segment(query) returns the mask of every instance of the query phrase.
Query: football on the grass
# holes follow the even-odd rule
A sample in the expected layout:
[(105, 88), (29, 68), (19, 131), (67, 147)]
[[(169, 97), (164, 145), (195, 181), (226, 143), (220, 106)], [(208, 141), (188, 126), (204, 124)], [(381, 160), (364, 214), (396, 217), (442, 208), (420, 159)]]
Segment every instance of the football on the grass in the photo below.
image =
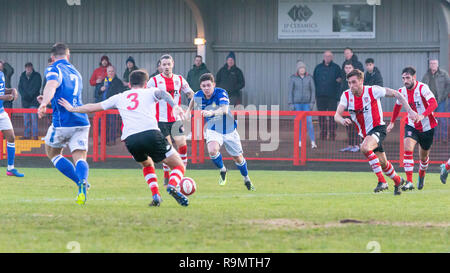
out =
[(181, 180), (180, 185), (180, 192), (185, 195), (188, 196), (193, 194), (196, 190), (196, 185), (195, 181), (191, 178), (187, 177), (185, 177)]

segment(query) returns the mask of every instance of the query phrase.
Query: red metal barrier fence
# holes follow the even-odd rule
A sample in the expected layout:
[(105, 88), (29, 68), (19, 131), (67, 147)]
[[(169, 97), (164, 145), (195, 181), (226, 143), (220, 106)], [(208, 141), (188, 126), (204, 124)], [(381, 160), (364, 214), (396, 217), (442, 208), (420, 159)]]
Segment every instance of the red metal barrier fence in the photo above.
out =
[[(335, 112), (326, 112), (312, 111), (308, 112), (292, 111), (278, 111), (236, 110), (233, 113), (238, 121), (238, 131), (241, 137), (246, 160), (278, 161), (285, 161), (295, 165), (304, 165), (308, 162), (366, 162), (365, 157), (359, 152), (340, 152), (339, 150), (347, 145), (347, 134), (345, 126), (336, 125), (336, 139), (319, 139), (320, 127), (316, 117), (333, 117)], [(121, 121), (117, 109), (99, 112), (90, 116), (91, 126), (89, 152), (87, 157), (92, 157), (94, 161), (104, 161), (110, 158), (131, 158), (120, 138)], [(39, 140), (24, 139), (24, 114), (37, 113), (35, 109), (6, 109), (10, 115), (16, 135), (16, 156), (45, 157), (44, 141), (42, 139), (45, 135), (51, 122), (51, 110), (48, 111), (48, 116), (43, 119), (38, 120)], [(190, 164), (202, 164), (209, 157), (205, 147), (205, 141), (203, 137), (203, 120), (199, 114), (195, 113), (191, 123), (186, 123), (185, 131), (192, 132), (192, 140), (188, 140)], [(402, 166), (404, 149), (403, 143), (405, 119), (406, 113), (401, 113), (400, 118), (392, 132), (388, 134), (383, 144), (389, 160)], [(431, 150), (431, 164), (438, 164), (448, 159), (449, 155), (448, 134), (446, 141), (435, 141)], [(308, 116), (312, 117), (316, 141), (318, 148), (312, 149), (308, 138), (306, 120)], [(0, 145), (0, 159), (4, 159), (6, 142), (0, 132), (3, 145)], [(449, 124), (450, 113), (435, 113), (436, 117), (441, 118)], [(386, 124), (388, 124), (392, 113), (387, 111), (384, 115)], [(224, 160), (232, 160), (224, 150)], [(303, 144), (299, 148), (299, 140)], [(434, 137), (437, 139), (437, 129)]]

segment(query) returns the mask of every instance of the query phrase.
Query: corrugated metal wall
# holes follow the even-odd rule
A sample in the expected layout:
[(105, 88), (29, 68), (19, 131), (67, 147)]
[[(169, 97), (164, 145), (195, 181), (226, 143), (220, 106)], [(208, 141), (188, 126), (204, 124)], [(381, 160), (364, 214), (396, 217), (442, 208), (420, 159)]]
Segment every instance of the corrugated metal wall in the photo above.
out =
[[(246, 104), (280, 104), (281, 109), (287, 109), (287, 86), (289, 76), (294, 72), (296, 60), (302, 59), (312, 72), (315, 66), (322, 61), (322, 50), (332, 49), (335, 54), (335, 62), (341, 65), (343, 61), (343, 48), (351, 45), (362, 62), (372, 56), (383, 75), (386, 86), (396, 88), (401, 85), (400, 70), (408, 64), (417, 67), (419, 79), (425, 73), (428, 57), (439, 57), (440, 37), (440, 28), (437, 15), (440, 11), (438, 1), (424, 0), (382, 0), (382, 5), (376, 8), (376, 39), (352, 40), (277, 40), (277, 0), (196, 0), (200, 7), (205, 21), (207, 46), (211, 53), (206, 62), (209, 69), (215, 73), (222, 67), (229, 49), (236, 51), (237, 64), (243, 71), (246, 79), (245, 100)], [(109, 55), (120, 77), (125, 69), (125, 60), (130, 55), (134, 56), (138, 66), (153, 72), (157, 58), (163, 53), (172, 53), (175, 58), (177, 73), (186, 75), (192, 64), (195, 48), (192, 42), (196, 35), (195, 21), (189, 8), (183, 0), (81, 0), (82, 6), (68, 6), (65, 0), (0, 0), (0, 58), (9, 61), (16, 70), (12, 82), (16, 87), (25, 62), (32, 61), (39, 72), (45, 69), (50, 45), (56, 41), (65, 41), (72, 49), (72, 61), (84, 76), (84, 98), (86, 102), (92, 101), (93, 88), (88, 85), (89, 77), (98, 64), (100, 57), (104, 54)], [(390, 110), (393, 104), (392, 100), (387, 99), (382, 103), (386, 110)]]
[[(287, 89), (289, 76), (295, 72), (296, 62), (300, 58), (308, 65), (308, 71), (312, 73), (316, 65), (322, 61), (322, 54), (324, 49), (332, 49), (335, 55), (335, 61), (340, 67), (344, 61), (343, 49), (348, 46), (354, 48), (357, 56), (363, 64), (366, 58), (371, 57), (375, 59), (376, 65), (381, 71), (386, 86), (397, 88), (401, 86), (401, 69), (408, 65), (412, 65), (417, 68), (419, 80), (426, 71), (428, 58), (432, 57), (439, 58), (439, 31), (438, 18), (439, 6), (437, 1), (423, 0), (381, 0), (382, 5), (376, 7), (376, 38), (357, 40), (352, 39), (278, 40), (277, 27), (277, 0), (231, 0), (227, 1), (210, 1), (208, 9), (218, 11), (213, 19), (217, 22), (214, 29), (214, 68), (216, 72), (223, 65), (229, 50), (236, 50), (236, 65), (243, 70), (246, 79), (245, 96), (245, 102), (253, 104), (279, 104), (282, 109), (287, 109)], [(383, 106), (385, 110), (391, 110), (394, 103), (393, 99), (383, 99)], [(265, 44), (265, 48), (260, 47)]]
[[(139, 68), (145, 68), (152, 74), (155, 70), (156, 63), (161, 54), (170, 53), (175, 59), (175, 72), (184, 74), (189, 70), (196, 52), (193, 43), (196, 33), (196, 27), (189, 8), (183, 0), (152, 1), (142, 0), (97, 0), (93, 1), (81, 0), (81, 6), (68, 6), (65, 0), (23, 0), (19, 1), (5, 0), (0, 0), (0, 49), (0, 59), (6, 60), (16, 69), (12, 79), (13, 86), (18, 86), (20, 73), (24, 71), (24, 64), (29, 61), (33, 63), (36, 70), (42, 74), (46, 67), (49, 54), (50, 46), (57, 41), (66, 42), (72, 49), (71, 62), (76, 66), (83, 76), (83, 101), (88, 102), (93, 101), (93, 87), (89, 86), (89, 79), (93, 71), (98, 65), (102, 55), (107, 54), (117, 70), (120, 79), (125, 69), (125, 61), (129, 55), (134, 57)], [(13, 107), (20, 107), (20, 102), (16, 101)]]

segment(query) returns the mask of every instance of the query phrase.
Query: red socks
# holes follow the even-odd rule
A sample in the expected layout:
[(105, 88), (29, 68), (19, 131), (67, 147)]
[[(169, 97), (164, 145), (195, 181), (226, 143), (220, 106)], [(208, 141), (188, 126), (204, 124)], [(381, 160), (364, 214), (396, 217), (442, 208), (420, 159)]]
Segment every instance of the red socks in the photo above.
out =
[(400, 176), (397, 175), (394, 168), (390, 162), (388, 161), (386, 166), (387, 167), (383, 168), (383, 172), (393, 180), (396, 186), (397, 186), (401, 183), (401, 179)]
[(175, 187), (179, 184), (181, 180), (184, 176), (184, 167), (182, 166), (176, 166), (170, 173), (169, 184)]
[(429, 165), (429, 158), (427, 158), (426, 161), (420, 161), (419, 176), (419, 177), (423, 178), (425, 175), (427, 169)]
[(406, 175), (407, 181), (412, 182), (413, 178), (414, 161), (413, 158), (413, 151), (405, 151), (404, 154), (404, 158), (403, 162), (404, 164), (404, 168)]
[(185, 167), (187, 166), (187, 145), (185, 145), (183, 146), (178, 148), (178, 153), (179, 153), (181, 158), (183, 162)]
[(386, 181), (382, 173), (381, 165), (380, 165), (378, 157), (372, 152), (374, 151), (370, 151), (364, 154), (367, 158), (368, 158), (370, 166), (371, 166), (373, 171), (376, 175), (378, 177), (378, 181), (384, 183), (386, 183)]
[(152, 193), (152, 195), (157, 194), (159, 194), (159, 192), (157, 180), (157, 176), (156, 176), (154, 167), (144, 167), (143, 169), (143, 173), (146, 181), (149, 186)]
[(169, 166), (164, 163), (161, 165), (163, 165), (164, 177), (164, 178), (169, 179), (170, 174), (170, 170)]

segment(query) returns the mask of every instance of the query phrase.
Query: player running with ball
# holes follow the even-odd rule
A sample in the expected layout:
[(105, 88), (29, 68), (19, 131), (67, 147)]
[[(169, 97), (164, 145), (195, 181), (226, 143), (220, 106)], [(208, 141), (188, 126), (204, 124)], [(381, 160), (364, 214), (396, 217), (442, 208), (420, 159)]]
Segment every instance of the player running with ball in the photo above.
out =
[(237, 124), (233, 116), (229, 110), (229, 100), (227, 92), (223, 89), (216, 87), (214, 76), (210, 73), (205, 73), (199, 78), (201, 90), (195, 93), (194, 98), (190, 103), (189, 108), (186, 113), (186, 118), (190, 119), (191, 115), (190, 111), (195, 108), (197, 110), (201, 110), (201, 114), (205, 120), (207, 148), (212, 161), (220, 170), (220, 178), (219, 185), (226, 185), (226, 176), (227, 170), (223, 163), (222, 156), (220, 152), (220, 147), (224, 144), (227, 151), (232, 157), (244, 180), (244, 183), (248, 190), (255, 190), (255, 189), (248, 175), (247, 163), (244, 157), (239, 134), (236, 129)]
[[(379, 192), (388, 189), (387, 183), (382, 173), (382, 171), (394, 181), (395, 185), (394, 195), (401, 195), (400, 186), (404, 179), (397, 175), (392, 165), (387, 159), (382, 146), (382, 142), (386, 135), (386, 127), (383, 118), (383, 113), (380, 100), (381, 97), (394, 97), (404, 105), (413, 120), (417, 119), (417, 113), (412, 110), (407, 101), (400, 93), (395, 90), (389, 88), (377, 86), (363, 86), (364, 75), (361, 71), (356, 69), (347, 74), (347, 78), (350, 89), (345, 91), (342, 95), (335, 116), (335, 121), (345, 126), (351, 126), (356, 125), (360, 136), (364, 139), (361, 145), (361, 150), (368, 159), (373, 171), (378, 176), (378, 183), (373, 192)], [(345, 109), (349, 111), (352, 119), (343, 118), (343, 114)]]
[(167, 190), (170, 195), (182, 206), (188, 206), (189, 202), (186, 196), (178, 191), (177, 187), (184, 175), (185, 168), (182, 160), (177, 152), (168, 142), (158, 127), (155, 111), (157, 100), (167, 102), (172, 108), (172, 112), (174, 116), (184, 120), (183, 110), (174, 101), (168, 92), (154, 88), (146, 89), (146, 84), (149, 78), (148, 73), (142, 70), (136, 70), (131, 73), (129, 84), (132, 89), (116, 95), (100, 103), (92, 104), (87, 104), (82, 106), (74, 107), (65, 99), (62, 99), (57, 102), (70, 112), (81, 113), (88, 113), (117, 108), (123, 121), (124, 126), (121, 138), (125, 143), (128, 150), (135, 160), (141, 164), (143, 168), (143, 174), (148, 185), (152, 193), (152, 201), (151, 206), (159, 206), (162, 200), (159, 191), (155, 172), (154, 163), (162, 162), (168, 165), (171, 169)]

